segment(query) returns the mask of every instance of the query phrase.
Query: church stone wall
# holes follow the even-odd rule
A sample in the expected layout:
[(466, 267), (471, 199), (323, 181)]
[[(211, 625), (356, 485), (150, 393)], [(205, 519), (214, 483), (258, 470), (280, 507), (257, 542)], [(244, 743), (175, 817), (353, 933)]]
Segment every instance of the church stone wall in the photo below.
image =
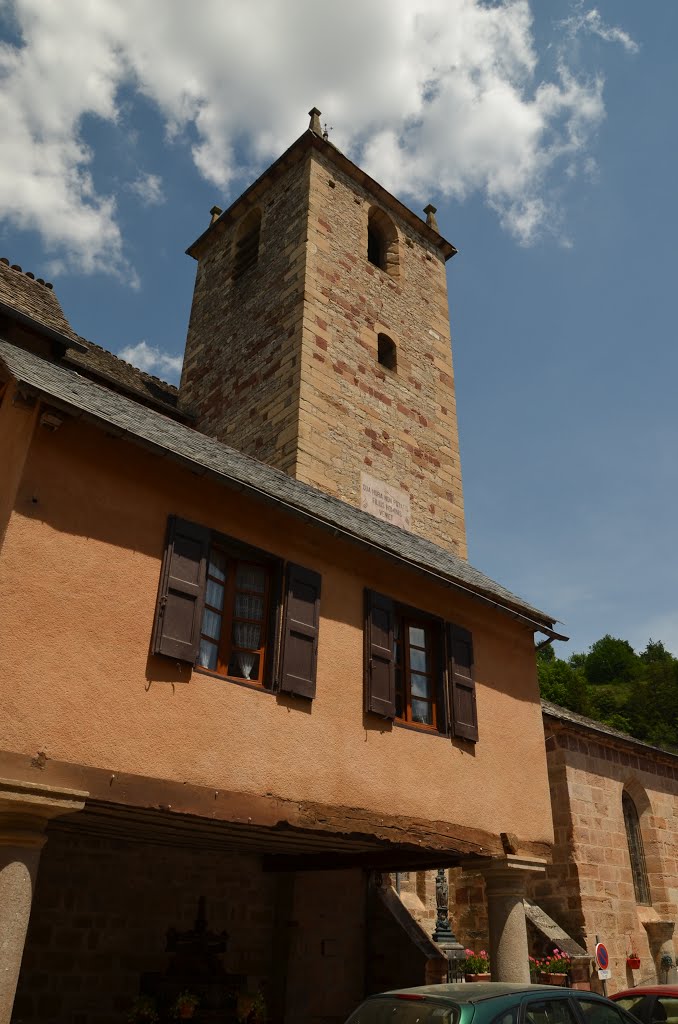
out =
[[(263, 195), (249, 198), (230, 224), (219, 222), (199, 249), (198, 265), (180, 389), (181, 404), (195, 413), (197, 429), (247, 454), (293, 475), (296, 461), (298, 424), (299, 358), (306, 250), (308, 176), (304, 165), (295, 164), (274, 181)], [(253, 208), (262, 211), (258, 262), (239, 278), (231, 279), (238, 229)]]
[[(310, 182), (309, 247), (306, 278), (297, 477), (355, 504), (361, 504), (361, 470), (385, 484), (400, 488), (409, 499), (412, 531), (465, 556), (466, 551), (445, 268), (442, 258), (403, 222), (387, 211), (398, 233), (397, 274), (393, 276), (367, 261), (368, 214), (375, 200), (364, 186), (344, 175), (320, 155), (313, 154)], [(397, 370), (390, 370), (377, 361), (377, 334), (386, 333), (396, 344)]]
[[(445, 264), (438, 251), (391, 209), (382, 208), (377, 219), (398, 237), (388, 247), (386, 271), (368, 261), (368, 218), (376, 202), (367, 178), (356, 168), (355, 177), (341, 172), (326, 155), (313, 151), (284, 171), (266, 178), (193, 249), (199, 261), (181, 388), (181, 402), (196, 412), (198, 429), (327, 493), (364, 508), (361, 473), (372, 477), (378, 492), (391, 489), (404, 513), (396, 522), (466, 558), (466, 547)], [(253, 208), (262, 211), (259, 262), (234, 282), (231, 275), (239, 227)], [(378, 334), (385, 334), (396, 346), (397, 367), (393, 370), (378, 361)]]

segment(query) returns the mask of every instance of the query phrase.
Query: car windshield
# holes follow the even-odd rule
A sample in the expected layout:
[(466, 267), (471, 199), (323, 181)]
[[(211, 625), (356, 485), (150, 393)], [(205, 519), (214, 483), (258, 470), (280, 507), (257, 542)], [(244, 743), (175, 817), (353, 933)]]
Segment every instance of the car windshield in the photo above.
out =
[(402, 999), (395, 997), (381, 997), (365, 1001), (348, 1019), (347, 1024), (458, 1024), (459, 1010), (455, 1005), (442, 1005), (436, 1002), (423, 999)]

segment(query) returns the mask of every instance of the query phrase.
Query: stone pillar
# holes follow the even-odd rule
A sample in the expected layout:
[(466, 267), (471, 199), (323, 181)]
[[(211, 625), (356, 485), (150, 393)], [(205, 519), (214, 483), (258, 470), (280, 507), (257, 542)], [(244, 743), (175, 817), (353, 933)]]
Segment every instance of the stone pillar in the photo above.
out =
[(41, 849), (46, 841), (45, 829), (49, 819), (83, 809), (86, 793), (45, 786), (39, 784), (0, 779), (0, 1024), (9, 1024), (21, 965)]
[(666, 920), (655, 920), (643, 921), (643, 925), (648, 935), (649, 946), (655, 963), (657, 981), (661, 984), (674, 982), (676, 977), (675, 960), (675, 951), (673, 942), (674, 928), (674, 922)]
[[(488, 909), (490, 967), (493, 981), (511, 982), (530, 984), (527, 930), (524, 903), (526, 883), (532, 874), (545, 872), (545, 860), (508, 854), (505, 858), (475, 861), (474, 868), (482, 873), (485, 881)], [(471, 862), (464, 866), (471, 867)]]

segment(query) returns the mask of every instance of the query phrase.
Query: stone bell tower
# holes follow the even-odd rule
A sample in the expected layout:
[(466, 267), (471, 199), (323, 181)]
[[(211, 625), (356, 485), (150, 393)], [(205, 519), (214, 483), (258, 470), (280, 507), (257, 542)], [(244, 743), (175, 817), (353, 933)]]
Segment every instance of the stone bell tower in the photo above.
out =
[(429, 205), (425, 222), (387, 192), (322, 136), (318, 110), (312, 109), (310, 128), (225, 212), (213, 207), (211, 225), (187, 251), (199, 262), (180, 391), (181, 402), (196, 414), (198, 429), (302, 481), (393, 522), (466, 558), (466, 546), (445, 267), (455, 248), (438, 233), (434, 208)]

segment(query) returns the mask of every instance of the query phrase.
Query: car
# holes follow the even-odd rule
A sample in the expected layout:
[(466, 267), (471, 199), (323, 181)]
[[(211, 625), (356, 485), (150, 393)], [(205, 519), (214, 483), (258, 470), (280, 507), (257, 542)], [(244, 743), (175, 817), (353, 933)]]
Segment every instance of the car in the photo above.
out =
[(678, 985), (646, 985), (618, 992), (611, 996), (615, 1003), (629, 1012), (643, 1024), (678, 1024)]
[(514, 984), (494, 982), (433, 985), (389, 991), (368, 997), (349, 1017), (346, 1024), (638, 1024), (637, 1019), (609, 1000), (592, 992), (548, 985)]

